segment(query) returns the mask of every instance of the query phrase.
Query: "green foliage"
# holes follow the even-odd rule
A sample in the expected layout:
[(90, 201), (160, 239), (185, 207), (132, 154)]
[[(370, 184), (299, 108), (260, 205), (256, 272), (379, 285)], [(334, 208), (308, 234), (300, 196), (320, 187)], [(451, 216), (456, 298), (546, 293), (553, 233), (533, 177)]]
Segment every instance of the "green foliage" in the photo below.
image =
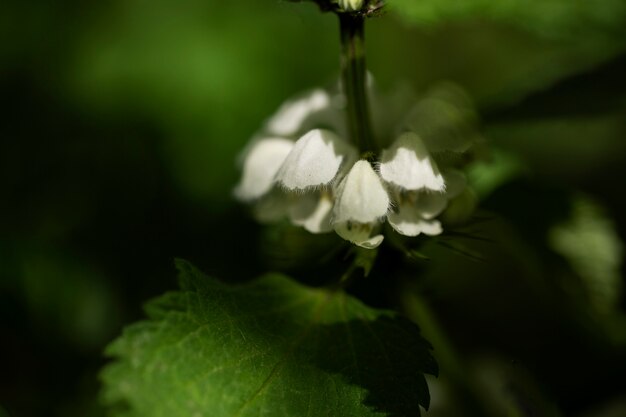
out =
[(149, 320), (131, 326), (108, 349), (107, 354), (117, 359), (103, 371), (103, 400), (114, 408), (113, 416), (192, 416), (196, 415), (227, 416), (419, 416), (419, 406), (429, 407), (429, 394), (423, 373), (437, 374), (437, 367), (430, 353), (430, 344), (421, 337), (416, 326), (390, 312), (371, 309), (340, 291), (307, 288), (279, 275), (270, 275), (247, 285), (229, 286), (207, 277), (185, 262), (178, 262), (182, 291), (170, 293), (148, 304)]
[(410, 21), (425, 24), (429, 24), (462, 19), (484, 19), (503, 22), (524, 28), (548, 37), (585, 39), (590, 37), (597, 38), (616, 38), (624, 33), (624, 21), (626, 21), (626, 3), (621, 0), (601, 0), (597, 1), (579, 0), (493, 0), (440, 0), (430, 1), (394, 0), (389, 3)]
[[(191, 1), (181, 4), (167, 0), (153, 0), (148, 7), (141, 0), (128, 0), (91, 16), (74, 48), (74, 56), (67, 74), (68, 89), (91, 106), (111, 112), (148, 114), (158, 121), (159, 129), (164, 132), (163, 154), (166, 162), (183, 189), (192, 195), (209, 198), (212, 206), (228, 201), (232, 186), (236, 181), (235, 156), (262, 122), (287, 97), (307, 85), (316, 85), (326, 82), (335, 69), (335, 21), (324, 16), (311, 4), (299, 5), (284, 1), (263, 2), (247, 0), (237, 2)], [(296, 60), (293, 55), (304, 49), (316, 59)], [(264, 36), (250, 36), (253, 32)]]
[(598, 313), (612, 313), (619, 302), (622, 281), (620, 273), (624, 249), (623, 244), (615, 230), (615, 225), (611, 218), (607, 216), (601, 206), (589, 198), (579, 197), (574, 202), (571, 218), (567, 221), (555, 226), (550, 230), (549, 239), (551, 245), (555, 251), (563, 255), (582, 279), (589, 295), (592, 306)]

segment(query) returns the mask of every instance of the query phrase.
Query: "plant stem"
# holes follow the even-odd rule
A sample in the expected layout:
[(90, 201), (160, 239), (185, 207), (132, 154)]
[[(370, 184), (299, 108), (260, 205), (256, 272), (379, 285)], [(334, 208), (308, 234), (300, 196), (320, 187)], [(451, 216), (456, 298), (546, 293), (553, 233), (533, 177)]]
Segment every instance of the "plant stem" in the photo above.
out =
[(366, 72), (364, 26), (364, 17), (359, 15), (347, 13), (339, 13), (341, 44), (341, 63), (342, 85), (346, 101), (347, 124), (352, 142), (356, 144), (361, 153), (375, 152), (369, 115), (369, 110), (366, 86)]

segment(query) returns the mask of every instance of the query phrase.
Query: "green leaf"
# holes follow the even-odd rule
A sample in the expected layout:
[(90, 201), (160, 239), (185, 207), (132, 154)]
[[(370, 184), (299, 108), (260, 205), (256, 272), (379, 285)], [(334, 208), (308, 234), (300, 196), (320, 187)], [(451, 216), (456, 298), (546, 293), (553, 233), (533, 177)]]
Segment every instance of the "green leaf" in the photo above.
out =
[(574, 200), (571, 218), (567, 221), (553, 227), (549, 232), (549, 242), (553, 249), (567, 259), (573, 269), (581, 277), (590, 297), (591, 304), (596, 311), (601, 314), (613, 313), (618, 305), (621, 296), (622, 278), (620, 273), (624, 251), (624, 246), (616, 230), (615, 224), (601, 205), (588, 197), (580, 196)]
[(626, 3), (622, 0), (497, 0), (426, 0), (422, 1), (408, 0), (392, 0), (389, 4), (408, 20), (420, 24), (434, 24), (453, 20), (468, 19), (485, 19), (521, 27), (546, 37), (577, 39), (586, 40), (590, 38), (601, 39), (619, 39), (624, 33), (625, 29), (623, 23), (626, 18)]
[(416, 325), (390, 312), (371, 309), (340, 291), (307, 288), (280, 275), (270, 275), (246, 285), (230, 286), (205, 276), (187, 263), (179, 261), (181, 291), (167, 294), (149, 303), (146, 310), (150, 319), (128, 327), (122, 336), (108, 347), (107, 354), (115, 359), (102, 373), (104, 402), (112, 407), (112, 416), (176, 417), (181, 416), (295, 416), (419, 416), (419, 406), (429, 407), (429, 396), (424, 373), (437, 374), (437, 366), (430, 353), (430, 344), (421, 337)]

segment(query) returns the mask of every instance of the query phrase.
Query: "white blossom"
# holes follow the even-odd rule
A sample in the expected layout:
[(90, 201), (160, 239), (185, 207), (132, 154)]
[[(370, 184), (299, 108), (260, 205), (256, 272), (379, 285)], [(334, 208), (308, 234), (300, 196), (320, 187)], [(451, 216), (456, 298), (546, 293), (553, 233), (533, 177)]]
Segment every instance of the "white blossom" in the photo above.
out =
[(383, 240), (382, 235), (370, 236), (376, 225), (386, 216), (390, 203), (389, 197), (379, 177), (368, 161), (358, 160), (337, 188), (335, 205), (333, 212), (333, 222), (335, 230), (340, 236), (360, 246), (370, 248), (378, 246)]
[(400, 204), (398, 210), (389, 214), (388, 217), (388, 221), (394, 230), (403, 235), (412, 237), (417, 236), (422, 233), (431, 236), (433, 236), (441, 234), (443, 230), (441, 224), (438, 220), (424, 218), (418, 208), (409, 204)]
[(293, 142), (287, 139), (270, 137), (261, 139), (254, 143), (248, 151), (244, 158), (242, 177), (240, 182), (234, 191), (235, 196), (243, 201), (249, 201), (257, 199), (269, 192), (273, 185), (275, 175), (294, 146)]
[(266, 128), (269, 133), (279, 136), (289, 137), (297, 134), (308, 119), (313, 115), (330, 107), (331, 99), (330, 95), (324, 89), (316, 89), (298, 98), (288, 101), (282, 105), (276, 113), (268, 120)]
[(381, 177), (386, 181), (392, 184), (407, 190), (416, 190), (425, 189), (435, 191), (442, 191), (445, 187), (445, 183), (436, 163), (429, 153), (421, 138), (416, 134), (412, 132), (406, 132), (396, 139), (390, 148), (384, 150), (381, 157), (380, 170)]
[(343, 162), (356, 159), (357, 150), (330, 130), (315, 129), (308, 132), (296, 142), (276, 174), (276, 181), (289, 190), (304, 190), (311, 187), (316, 187), (329, 184), (335, 178)]
[[(395, 114), (383, 117), (385, 111), (397, 113), (399, 108), (382, 102), (374, 105), (379, 119), (387, 124), (378, 123), (377, 135), (394, 139), (389, 146), (382, 149), (379, 161), (358, 160), (358, 150), (346, 140), (344, 117), (339, 94), (334, 96), (324, 90), (317, 89), (288, 102), (266, 123), (265, 128), (244, 154), (241, 180), (234, 193), (240, 200), (254, 203), (254, 214), (260, 222), (271, 222), (286, 219), (312, 233), (336, 232), (340, 237), (364, 248), (377, 248), (383, 242), (382, 225), (386, 220), (395, 232), (410, 237), (422, 235), (435, 236), (443, 233), (443, 225), (438, 218), (446, 209), (450, 201), (460, 195), (468, 185), (463, 173), (454, 168), (462, 162), (461, 154), (469, 148), (473, 139), (466, 139), (465, 127), (445, 130), (444, 116), (429, 125), (424, 119), (431, 109), (427, 104), (434, 101), (454, 113), (454, 94), (446, 95), (445, 91), (434, 98), (422, 99), (407, 117)], [(394, 125), (403, 131), (399, 136), (389, 132)], [(345, 0), (346, 7), (351, 7), (352, 2)]]
[(291, 222), (295, 225), (301, 226), (306, 230), (312, 233), (324, 233), (331, 232), (333, 229), (331, 222), (332, 211), (334, 202), (332, 196), (326, 192), (319, 193), (321, 194), (310, 193), (297, 200), (297, 203), (290, 205), (288, 209)]
[(433, 236), (441, 234), (443, 230), (441, 222), (435, 219), (446, 209), (449, 201), (457, 196), (463, 191), (466, 186), (466, 178), (462, 173), (453, 170), (443, 174), (444, 181), (446, 185), (445, 192), (432, 192), (428, 191), (412, 192), (399, 192), (396, 198), (398, 202), (396, 209), (389, 214), (387, 219), (392, 228), (402, 235), (413, 237), (422, 234)]

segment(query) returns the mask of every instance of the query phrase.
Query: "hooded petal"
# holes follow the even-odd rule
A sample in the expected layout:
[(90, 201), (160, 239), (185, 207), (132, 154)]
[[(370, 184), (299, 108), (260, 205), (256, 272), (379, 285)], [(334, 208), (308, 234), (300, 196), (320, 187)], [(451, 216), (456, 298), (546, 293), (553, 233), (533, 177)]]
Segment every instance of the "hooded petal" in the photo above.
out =
[(371, 236), (374, 225), (370, 224), (362, 224), (350, 222), (344, 222), (335, 225), (335, 230), (338, 235), (344, 239), (349, 241), (361, 247), (368, 249), (373, 249), (379, 246), (382, 242), (384, 238), (383, 235), (379, 234)]
[(333, 230), (330, 220), (331, 218), (333, 203), (331, 196), (326, 193), (316, 194), (318, 193), (313, 193), (298, 197), (296, 202), (289, 207), (289, 216), (293, 224), (301, 226), (306, 230), (312, 233), (326, 233)]
[(331, 99), (328, 93), (321, 89), (315, 89), (301, 97), (287, 102), (281, 106), (274, 116), (268, 120), (266, 129), (271, 135), (286, 136), (292, 136), (297, 134), (301, 129), (307, 119), (313, 114), (324, 110), (329, 107), (331, 103)]
[(412, 132), (407, 132), (398, 137), (391, 147), (382, 152), (380, 167), (380, 173), (382, 178), (386, 181), (407, 190), (414, 190), (427, 189), (433, 191), (443, 191), (445, 187), (443, 176), (440, 173), (436, 163), (429, 154), (421, 138), (416, 134)]
[(390, 213), (387, 218), (390, 225), (401, 235), (413, 237), (423, 233), (430, 236), (433, 236), (441, 234), (443, 230), (440, 221), (433, 219), (426, 219), (422, 217), (417, 207), (407, 204), (401, 204), (397, 212)]
[(272, 187), (274, 178), (279, 168), (295, 144), (289, 140), (281, 138), (264, 138), (255, 142), (244, 157), (242, 177), (240, 182), (235, 189), (234, 193), (237, 198), (243, 201), (250, 201), (258, 198), (270, 191)]
[(340, 184), (336, 193), (336, 200), (333, 212), (334, 217), (333, 221), (335, 224), (347, 222), (355, 222), (365, 224), (375, 222), (386, 215), (390, 202), (389, 197), (380, 179), (369, 163), (364, 160), (359, 160), (354, 165)]
[(357, 151), (353, 147), (331, 131), (319, 129), (314, 129), (307, 133), (298, 140), (278, 171), (275, 180), (289, 190), (303, 190), (310, 187), (315, 187), (328, 184), (335, 178), (343, 162), (347, 159), (354, 159)]

